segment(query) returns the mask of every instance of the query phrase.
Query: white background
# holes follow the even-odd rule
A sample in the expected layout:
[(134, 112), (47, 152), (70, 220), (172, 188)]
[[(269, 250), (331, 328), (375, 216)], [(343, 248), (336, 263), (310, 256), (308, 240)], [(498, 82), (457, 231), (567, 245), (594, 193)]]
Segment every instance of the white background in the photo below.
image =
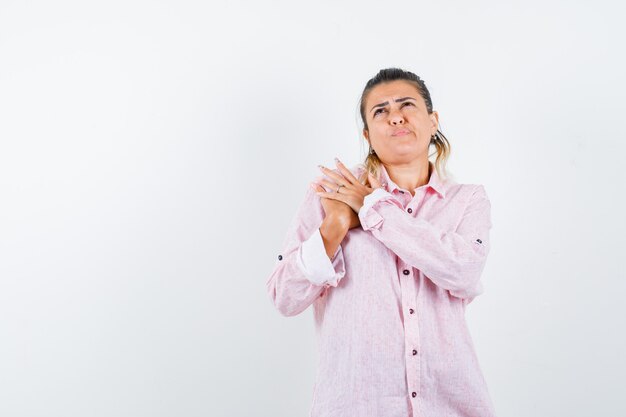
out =
[(414, 72), (425, 80), (453, 152), (448, 168), (458, 182), (484, 184), (492, 203), (492, 249), (483, 276), (485, 292), (468, 307), (467, 318), (482, 368), (498, 414), (513, 417), (626, 415), (623, 395), (626, 342), (624, 335), (625, 254), (624, 146), (624, 14), (617, 1), (342, 2), (128, 1), (0, 1), (0, 416), (186, 416), (308, 416), (317, 357), (311, 309), (289, 319), (278, 315), (264, 290), (287, 227), (320, 163), (332, 167), (334, 155), (351, 166), (363, 160), (366, 152), (356, 103), (365, 84), (379, 69), (394, 66)]

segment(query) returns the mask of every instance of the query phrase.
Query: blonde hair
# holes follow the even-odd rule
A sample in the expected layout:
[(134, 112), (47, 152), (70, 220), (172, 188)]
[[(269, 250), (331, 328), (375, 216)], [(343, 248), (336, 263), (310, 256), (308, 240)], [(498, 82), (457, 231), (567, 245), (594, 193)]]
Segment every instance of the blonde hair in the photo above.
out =
[[(367, 97), (373, 88), (380, 84), (400, 80), (406, 81), (414, 85), (420, 95), (425, 101), (428, 113), (432, 115), (433, 109), (432, 101), (428, 90), (423, 80), (418, 76), (411, 72), (396, 68), (389, 68), (380, 70), (377, 75), (368, 81), (361, 95), (359, 102), (360, 113), (363, 124), (363, 128), (369, 132), (365, 114), (365, 104)], [(451, 152), (451, 146), (444, 134), (438, 129), (435, 135), (432, 136), (429, 146), (435, 145), (435, 153), (429, 154), (429, 158), (433, 155), (437, 154), (434, 165), (438, 175), (443, 180), (449, 177), (446, 168), (446, 164)], [(370, 143), (368, 154), (361, 166), (363, 172), (359, 177), (359, 181), (365, 185), (370, 186), (368, 176), (370, 172), (374, 178), (380, 179), (380, 167), (382, 163), (372, 148)]]

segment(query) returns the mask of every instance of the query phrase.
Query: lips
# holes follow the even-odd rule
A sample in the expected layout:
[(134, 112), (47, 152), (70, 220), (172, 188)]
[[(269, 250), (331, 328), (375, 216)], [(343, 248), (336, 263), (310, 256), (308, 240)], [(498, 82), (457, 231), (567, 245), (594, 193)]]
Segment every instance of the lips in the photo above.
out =
[(411, 132), (408, 131), (410, 130), (404, 129), (400, 129), (393, 132), (392, 136), (400, 136), (405, 135)]

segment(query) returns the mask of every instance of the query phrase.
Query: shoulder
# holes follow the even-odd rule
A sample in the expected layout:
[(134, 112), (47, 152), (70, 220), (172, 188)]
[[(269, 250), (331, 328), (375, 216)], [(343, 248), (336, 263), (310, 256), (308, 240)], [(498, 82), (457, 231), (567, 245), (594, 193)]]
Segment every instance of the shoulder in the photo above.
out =
[(453, 198), (458, 198), (470, 200), (479, 199), (488, 199), (487, 191), (483, 184), (467, 183), (457, 183), (452, 181), (446, 182), (446, 196)]

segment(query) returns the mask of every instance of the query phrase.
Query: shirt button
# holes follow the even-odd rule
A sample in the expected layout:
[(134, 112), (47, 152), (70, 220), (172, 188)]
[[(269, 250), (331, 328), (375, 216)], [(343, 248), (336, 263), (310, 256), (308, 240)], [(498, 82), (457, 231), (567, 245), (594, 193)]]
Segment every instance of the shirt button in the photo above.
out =
[(412, 213), (412, 208), (409, 208), (407, 209), (408, 213)]
[(404, 275), (409, 275), (410, 271), (406, 269), (404, 270), (403, 271)]
[(414, 312), (415, 311), (411, 308), (412, 309), (409, 309), (410, 314), (413, 314)]
[(414, 349), (412, 352), (413, 355), (416, 355), (417, 353), (418, 352)]
[(282, 255), (278, 255), (278, 260), (282, 260), (283, 259)]
[(416, 395), (416, 392), (412, 392), (411, 396), (412, 394), (412, 397), (416, 397), (417, 393)]

